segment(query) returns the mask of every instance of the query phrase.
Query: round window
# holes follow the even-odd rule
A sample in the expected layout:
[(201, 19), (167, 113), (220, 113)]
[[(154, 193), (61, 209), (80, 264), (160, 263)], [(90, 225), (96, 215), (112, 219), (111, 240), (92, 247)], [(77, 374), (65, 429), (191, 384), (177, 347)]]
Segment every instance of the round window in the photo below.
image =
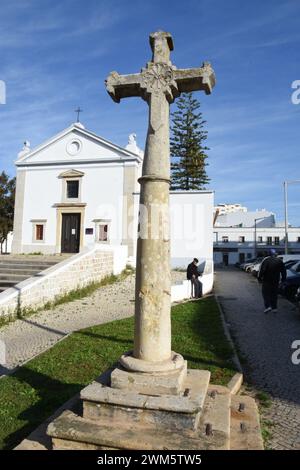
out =
[(71, 155), (75, 155), (79, 153), (81, 149), (81, 142), (78, 140), (71, 140), (67, 145), (67, 152)]

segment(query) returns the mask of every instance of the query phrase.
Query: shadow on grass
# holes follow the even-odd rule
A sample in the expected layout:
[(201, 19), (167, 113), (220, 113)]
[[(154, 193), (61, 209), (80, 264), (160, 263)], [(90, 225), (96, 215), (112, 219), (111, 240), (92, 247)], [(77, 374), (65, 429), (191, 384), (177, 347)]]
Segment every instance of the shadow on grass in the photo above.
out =
[[(18, 425), (18, 429), (15, 429), (13, 433), (8, 433), (1, 445), (2, 449), (11, 449), (18, 445), (22, 440), (45, 420), (55, 412), (55, 410), (77, 393), (86, 385), (82, 383), (66, 383), (52, 378), (46, 375), (25, 367), (23, 367), (15, 373), (14, 378), (18, 380), (16, 386), (19, 386), (22, 398), (28, 394), (28, 401), (35, 402), (30, 406), (20, 411), (17, 417)], [(12, 409), (19, 405), (11, 403)], [(9, 429), (9, 419), (6, 424)]]
[(85, 336), (91, 337), (97, 339), (105, 340), (107, 341), (111, 341), (115, 343), (125, 344), (128, 345), (128, 344), (131, 340), (131, 338), (126, 338), (122, 339), (116, 336), (106, 335), (102, 335), (85, 331), (80, 331), (79, 334)]

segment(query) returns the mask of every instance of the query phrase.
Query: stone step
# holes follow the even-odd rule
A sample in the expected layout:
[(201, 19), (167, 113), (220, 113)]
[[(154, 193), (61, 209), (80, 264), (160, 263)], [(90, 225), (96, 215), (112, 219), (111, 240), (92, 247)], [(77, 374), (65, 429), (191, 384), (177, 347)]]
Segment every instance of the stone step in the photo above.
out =
[(0, 280), (0, 288), (4, 290), (10, 287), (12, 287), (18, 283), (19, 281), (6, 280), (2, 280), (1, 282)]
[(29, 270), (31, 275), (32, 272), (39, 272), (52, 267), (52, 266), (56, 266), (53, 264), (12, 264), (8, 265), (0, 265), (0, 268), (2, 272), (7, 272), (8, 269), (13, 270), (13, 272), (20, 271), (24, 270), (22, 269)]
[(117, 389), (102, 384), (98, 382), (94, 382), (81, 391), (81, 398), (83, 401), (83, 417), (88, 420), (94, 420), (101, 424), (109, 426), (112, 422), (121, 423), (125, 426), (135, 426), (141, 422), (146, 426), (158, 426), (167, 432), (171, 429), (176, 432), (196, 431), (205, 399), (210, 377), (209, 371), (201, 370), (188, 370), (186, 378), (183, 384), (182, 393), (170, 395), (166, 394), (151, 395), (143, 393), (139, 393), (130, 389)]
[(53, 266), (67, 258), (68, 256), (61, 257), (59, 256), (50, 258), (36, 259), (35, 260), (34, 256), (25, 259), (20, 257), (12, 257), (10, 255), (6, 256), (0, 256), (0, 293), (9, 288), (14, 286), (19, 283), (31, 277), (37, 276), (43, 271)]
[(38, 269), (43, 270), (41, 269), (46, 269), (58, 263), (54, 262), (46, 262), (34, 263), (29, 261), (25, 263), (18, 262), (4, 263), (0, 263), (0, 268), (3, 269), (34, 269)]
[(11, 268), (4, 268), (0, 267), (0, 276), (5, 275), (11, 275), (15, 274), (20, 275), (25, 275), (28, 277), (32, 276), (33, 275), (42, 271), (43, 270), (38, 269), (35, 267), (29, 268), (25, 267), (21, 266), (23, 267)]
[(10, 254), (6, 255), (0, 255), (0, 262), (4, 261), (5, 262), (12, 260), (20, 261), (24, 261), (33, 260), (34, 262), (38, 261), (47, 262), (54, 262), (52, 261), (58, 262), (64, 259), (68, 258), (73, 255), (71, 254), (65, 254), (43, 255), (17, 255)]
[(38, 273), (31, 273), (30, 276), (18, 273), (19, 272), (14, 273), (10, 273), (2, 274), (0, 271), (0, 284), (4, 281), (13, 281), (17, 283), (21, 282), (21, 281), (26, 279), (31, 276)]
[(53, 450), (61, 450), (74, 449), (87, 450), (116, 449), (139, 450), (196, 450), (203, 449), (201, 441), (195, 433), (188, 435), (184, 433), (177, 433), (172, 430), (168, 433), (160, 429), (158, 424), (155, 429), (138, 425), (129, 427), (121, 426), (120, 423), (104, 425), (88, 420), (76, 415), (70, 411), (65, 411), (47, 427), (47, 434), (52, 437)]
[(203, 440), (204, 444), (203, 449), (212, 450), (228, 450), (230, 447), (230, 415), (231, 395), (229, 389), (226, 387), (215, 385), (210, 385), (208, 388), (208, 392), (205, 400), (203, 413), (202, 413), (199, 424), (198, 431)]
[(264, 448), (261, 432), (258, 408), (255, 401), (252, 397), (241, 395), (232, 396), (231, 405), (231, 418), (230, 441), (230, 450), (263, 450)]

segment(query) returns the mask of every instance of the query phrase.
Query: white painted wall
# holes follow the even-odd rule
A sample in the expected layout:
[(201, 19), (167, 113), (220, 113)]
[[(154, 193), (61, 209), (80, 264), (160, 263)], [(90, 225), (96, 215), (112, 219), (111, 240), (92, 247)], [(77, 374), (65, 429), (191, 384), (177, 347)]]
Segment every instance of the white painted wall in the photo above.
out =
[[(182, 282), (175, 284), (171, 286), (171, 302), (178, 302), (187, 299), (191, 299), (191, 282), (187, 280), (182, 281)], [(199, 280), (202, 285), (202, 295), (207, 295), (212, 291), (214, 280), (214, 274), (212, 270), (211, 272), (203, 274), (199, 279)]]
[(89, 246), (95, 243), (95, 219), (111, 219), (110, 232), (110, 244), (115, 245), (119, 245), (122, 240), (123, 197), (123, 166), (119, 164), (103, 165), (96, 165), (78, 167), (79, 170), (84, 172), (85, 174), (82, 180), (82, 202), (88, 203), (85, 210), (85, 228), (94, 228), (94, 235), (84, 235), (84, 242), (85, 246)]
[[(81, 146), (78, 153), (76, 154), (76, 158), (82, 160), (87, 160), (99, 158), (115, 158), (118, 153), (116, 149), (111, 147), (102, 140), (102, 144), (97, 144), (93, 138), (83, 134), (78, 130), (74, 129), (73, 131), (63, 136), (58, 140), (46, 142), (44, 146), (39, 147), (38, 152), (30, 156), (30, 162), (38, 162), (42, 161), (46, 162), (69, 161), (73, 161), (75, 157), (68, 153), (68, 144), (77, 139), (80, 142)], [(119, 156), (123, 155), (120, 151)], [(34, 149), (32, 149), (33, 153)]]
[(194, 257), (198, 258), (200, 265), (205, 261), (213, 259), (213, 215), (214, 193), (211, 191), (182, 191), (180, 192), (170, 192), (170, 199), (171, 240), (171, 261), (172, 267), (186, 267)]
[[(213, 260), (213, 213), (214, 193), (211, 191), (175, 191), (170, 193), (170, 214), (171, 236), (171, 264), (173, 268), (178, 267), (186, 267), (194, 257), (198, 258), (201, 266), (205, 260)], [(135, 213), (138, 214), (139, 194), (135, 194)], [(137, 230), (137, 218), (135, 219), (134, 234)]]
[[(56, 244), (56, 208), (52, 205), (62, 202), (62, 179), (57, 176), (67, 169), (64, 165), (53, 167), (28, 167), (26, 171), (26, 180), (23, 219), (23, 245), (34, 245), (37, 251), (48, 252), (53, 251)], [(122, 239), (123, 191), (123, 167), (119, 164), (95, 164), (93, 165), (72, 165), (72, 168), (83, 172), (81, 192), (81, 202), (86, 203), (85, 213), (84, 228), (93, 228), (93, 235), (84, 235), (84, 246), (92, 246), (95, 242), (95, 219), (111, 219), (110, 234), (110, 241), (112, 245), (120, 244)], [(32, 219), (46, 219), (45, 242), (32, 242)]]

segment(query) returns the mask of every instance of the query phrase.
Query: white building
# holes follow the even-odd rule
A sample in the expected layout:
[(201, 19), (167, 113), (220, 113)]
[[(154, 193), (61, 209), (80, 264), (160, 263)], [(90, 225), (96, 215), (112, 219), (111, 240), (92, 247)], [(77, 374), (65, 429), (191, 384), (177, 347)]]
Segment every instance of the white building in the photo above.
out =
[(228, 213), (237, 212), (247, 212), (247, 208), (243, 206), (240, 205), (242, 204), (219, 204), (213, 208), (215, 213), (218, 212), (219, 215), (228, 214)]
[[(17, 172), (17, 183), (12, 253), (75, 253), (96, 243), (124, 246), (128, 247), (128, 256), (131, 261), (135, 258), (136, 237), (138, 222), (138, 196), (139, 188), (138, 179), (141, 174), (143, 158), (143, 152), (137, 147), (134, 133), (130, 136), (128, 146), (122, 148), (85, 129), (82, 124), (76, 123), (32, 150), (27, 141), (16, 162)], [(171, 219), (171, 257), (173, 266), (183, 266), (194, 257), (212, 262), (213, 254), (213, 191), (200, 191), (186, 192), (170, 193)]]
[[(275, 248), (278, 254), (284, 253), (285, 246), (285, 231), (283, 227), (268, 227), (266, 228), (257, 226), (257, 228), (253, 227), (214, 227), (214, 263), (230, 264), (241, 263), (256, 256), (265, 256), (270, 248)], [(289, 253), (300, 253), (300, 228), (288, 228)]]
[(221, 215), (215, 214), (215, 221), (214, 226), (217, 227), (255, 227), (253, 226), (268, 228), (275, 227), (275, 217), (274, 213), (261, 209), (263, 210), (249, 211), (236, 211), (225, 213)]

